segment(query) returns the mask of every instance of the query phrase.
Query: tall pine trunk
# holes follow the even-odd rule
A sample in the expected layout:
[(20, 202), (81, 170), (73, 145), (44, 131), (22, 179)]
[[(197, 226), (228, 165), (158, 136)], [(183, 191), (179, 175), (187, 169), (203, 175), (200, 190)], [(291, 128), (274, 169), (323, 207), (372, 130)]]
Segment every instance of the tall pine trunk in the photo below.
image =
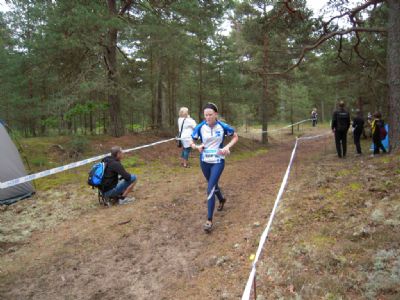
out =
[(389, 93), (389, 110), (390, 114), (389, 119), (389, 125), (390, 127), (389, 134), (392, 151), (400, 151), (400, 2), (397, 0), (389, 0), (387, 1), (389, 8), (388, 45), (387, 48), (388, 53), (387, 64), (388, 73)]
[(158, 84), (157, 86), (158, 79), (156, 67), (156, 64), (153, 52), (152, 47), (150, 47), (150, 86), (152, 98), (151, 118), (152, 128), (152, 129), (156, 129), (159, 127), (158, 118), (158, 95), (157, 90)]
[[(108, 96), (110, 119), (110, 134), (113, 136), (118, 137), (124, 134), (124, 128), (121, 113), (121, 108), (120, 99), (118, 91), (118, 81), (117, 58), (117, 47), (118, 29), (111, 25), (108, 30), (106, 47), (104, 55), (105, 60), (107, 69), (108, 91)], [(110, 18), (114, 18), (118, 17), (116, 5), (116, 0), (107, 0), (109, 13)]]
[(268, 68), (268, 56), (269, 38), (267, 33), (266, 32), (264, 36), (263, 49), (263, 62), (262, 85), (262, 96), (260, 106), (261, 112), (262, 134), (262, 138), (261, 142), (264, 144), (268, 143), (268, 132), (267, 134), (268, 126), (268, 105), (267, 107), (268, 101), (268, 74), (267, 76)]
[(203, 42), (200, 38), (199, 57), (199, 73), (198, 92), (198, 120), (202, 120), (203, 118)]

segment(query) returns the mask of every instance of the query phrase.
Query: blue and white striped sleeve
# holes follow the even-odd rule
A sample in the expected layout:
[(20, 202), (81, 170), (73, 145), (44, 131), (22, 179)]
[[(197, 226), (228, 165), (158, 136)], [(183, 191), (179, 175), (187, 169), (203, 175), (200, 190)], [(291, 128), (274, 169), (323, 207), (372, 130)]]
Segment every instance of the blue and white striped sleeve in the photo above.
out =
[(231, 136), (233, 135), (235, 131), (234, 128), (227, 124), (223, 122), (220, 122), (221, 125), (224, 129), (225, 133), (227, 136)]
[(201, 138), (200, 130), (202, 126), (205, 123), (203, 122), (202, 122), (198, 124), (194, 129), (191, 136), (193, 140), (199, 140), (197, 139)]

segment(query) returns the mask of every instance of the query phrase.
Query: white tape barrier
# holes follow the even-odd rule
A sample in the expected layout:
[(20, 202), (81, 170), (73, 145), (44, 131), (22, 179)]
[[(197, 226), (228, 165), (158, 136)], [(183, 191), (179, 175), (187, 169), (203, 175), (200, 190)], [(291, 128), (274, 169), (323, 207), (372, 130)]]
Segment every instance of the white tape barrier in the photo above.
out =
[(294, 159), (298, 144), (299, 140), (309, 140), (319, 138), (332, 133), (328, 132), (327, 133), (313, 136), (297, 138), (294, 146), (292, 152), (289, 163), (282, 182), (277, 196), (267, 225), (262, 234), (260, 240), (258, 248), (253, 262), (252, 267), (244, 292), (242, 296), (242, 300), (250, 300), (251, 291), (254, 280), (256, 273), (256, 266), (268, 236), (271, 226), (273, 220), (279, 203), (283, 194), (285, 187), (286, 187), (290, 172)]
[[(111, 154), (105, 154), (90, 158), (80, 161), (72, 163), (62, 166), (40, 172), (22, 177), (3, 182), (0, 183), (0, 189), (4, 189), (40, 178), (55, 174), (70, 169), (85, 165), (92, 162), (102, 159)], [(145, 148), (151, 147), (159, 144), (169, 142), (176, 139), (174, 137), (169, 139), (160, 141), (145, 145), (123, 150), (124, 153), (139, 150)]]
[(296, 125), (297, 125), (301, 124), (305, 122), (312, 121), (312, 119), (307, 119), (300, 121), (293, 124), (290, 124), (286, 126), (279, 128), (271, 130), (261, 131), (261, 133), (269, 133), (278, 131), (292, 127)]
[(258, 248), (252, 265), (252, 269), (245, 288), (242, 298), (242, 300), (249, 300), (252, 286), (256, 272), (256, 265), (260, 256), (262, 250), (268, 236), (270, 228), (278, 206), (287, 183), (290, 171), (294, 158), (298, 143), (298, 138), (296, 140), (287, 169), (282, 182), (271, 213), (269, 220), (265, 229), (261, 236)]
[(327, 136), (332, 134), (332, 132), (330, 131), (327, 132), (322, 134), (311, 136), (306, 136), (298, 138), (300, 140), (309, 140), (316, 139), (318, 138)]
[[(40, 172), (22, 177), (14, 179), (4, 182), (0, 182), (0, 189), (4, 189), (20, 184), (34, 180), (51, 175), (70, 169), (82, 166), (87, 164), (101, 159), (109, 155), (111, 155), (108, 153), (76, 162), (62, 166)], [(145, 148), (154, 146), (163, 143), (169, 142), (173, 140), (191, 140), (191, 138), (172, 138), (160, 141), (149, 144), (128, 149), (124, 150), (123, 153), (139, 150)], [(297, 123), (308, 121), (309, 120), (304, 120)], [(287, 127), (293, 125), (288, 125)]]

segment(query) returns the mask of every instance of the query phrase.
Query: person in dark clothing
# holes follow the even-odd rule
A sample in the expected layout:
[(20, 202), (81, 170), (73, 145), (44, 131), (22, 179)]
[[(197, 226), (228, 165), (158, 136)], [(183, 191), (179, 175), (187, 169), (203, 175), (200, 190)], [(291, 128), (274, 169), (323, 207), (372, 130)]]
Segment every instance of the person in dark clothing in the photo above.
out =
[(333, 113), (331, 127), (335, 135), (335, 140), (338, 157), (341, 158), (346, 156), (347, 146), (347, 133), (350, 126), (350, 114), (345, 109), (345, 103), (342, 101), (340, 101), (338, 106), (340, 107)]
[(360, 142), (361, 136), (363, 132), (364, 124), (364, 120), (362, 116), (361, 112), (358, 108), (356, 111), (356, 117), (353, 118), (352, 126), (353, 128), (353, 133), (354, 143), (356, 147), (357, 154), (360, 155), (362, 154), (361, 146)]
[(318, 117), (317, 108), (314, 108), (311, 113), (312, 126), (314, 127), (316, 126), (318, 121)]
[[(111, 155), (103, 159), (106, 164), (105, 171), (103, 177), (101, 190), (102, 190), (104, 196), (110, 198), (118, 198), (118, 204), (125, 204), (133, 201), (135, 199), (126, 197), (133, 189), (135, 185), (137, 180), (136, 176), (127, 172), (122, 165), (121, 162), (124, 154), (120, 146), (114, 146), (111, 150)], [(120, 176), (122, 180), (118, 180)]]
[(380, 112), (376, 112), (373, 116), (374, 117), (371, 124), (372, 138), (374, 145), (374, 151), (373, 155), (381, 153), (380, 152), (380, 148), (385, 153), (387, 152), (385, 148), (382, 143), (382, 138), (383, 140), (382, 133), (382, 129), (384, 132), (385, 125), (383, 120), (381, 120), (382, 117)]

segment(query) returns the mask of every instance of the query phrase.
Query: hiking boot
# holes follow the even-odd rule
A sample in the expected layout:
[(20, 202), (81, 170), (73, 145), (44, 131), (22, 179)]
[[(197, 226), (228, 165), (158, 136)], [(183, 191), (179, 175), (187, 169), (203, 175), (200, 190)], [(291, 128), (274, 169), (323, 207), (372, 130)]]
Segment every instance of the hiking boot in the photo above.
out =
[(127, 204), (132, 202), (136, 199), (133, 197), (130, 198), (126, 197), (124, 199), (120, 199), (118, 200), (118, 204), (121, 205)]

